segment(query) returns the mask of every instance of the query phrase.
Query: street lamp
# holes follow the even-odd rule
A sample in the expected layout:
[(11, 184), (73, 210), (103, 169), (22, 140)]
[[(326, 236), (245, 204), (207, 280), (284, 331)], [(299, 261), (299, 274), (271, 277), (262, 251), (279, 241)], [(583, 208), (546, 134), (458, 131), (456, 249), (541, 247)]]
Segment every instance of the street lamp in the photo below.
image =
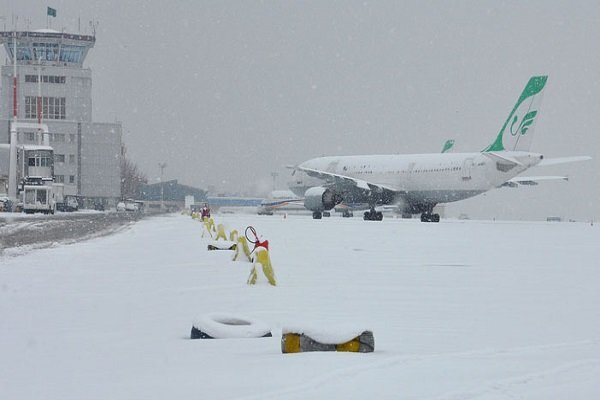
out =
[(161, 211), (165, 210), (164, 209), (164, 189), (163, 176), (164, 170), (167, 166), (167, 164), (163, 162), (164, 163), (158, 163), (158, 165), (160, 169), (160, 174), (161, 194)]
[(273, 191), (277, 190), (276, 189), (276, 178), (277, 178), (279, 174), (276, 172), (271, 172), (271, 175), (273, 179)]

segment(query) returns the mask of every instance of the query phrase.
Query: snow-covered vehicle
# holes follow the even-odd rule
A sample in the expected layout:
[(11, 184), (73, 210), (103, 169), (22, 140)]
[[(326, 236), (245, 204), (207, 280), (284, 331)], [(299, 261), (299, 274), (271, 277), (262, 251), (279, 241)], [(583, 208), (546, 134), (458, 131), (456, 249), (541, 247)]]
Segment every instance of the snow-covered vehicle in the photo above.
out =
[(11, 200), (8, 197), (4, 196), (0, 196), (0, 212), (4, 212), (11, 211), (12, 209), (12, 204)]
[(52, 186), (42, 185), (24, 185), (22, 193), (23, 197), (23, 211), (26, 213), (33, 213), (38, 212), (54, 214), (56, 207), (55, 195), (52, 189)]
[(122, 212), (126, 211), (131, 212), (142, 212), (144, 207), (144, 203), (141, 201), (132, 200), (128, 199), (129, 200), (122, 201), (118, 203), (116, 208), (118, 212)]

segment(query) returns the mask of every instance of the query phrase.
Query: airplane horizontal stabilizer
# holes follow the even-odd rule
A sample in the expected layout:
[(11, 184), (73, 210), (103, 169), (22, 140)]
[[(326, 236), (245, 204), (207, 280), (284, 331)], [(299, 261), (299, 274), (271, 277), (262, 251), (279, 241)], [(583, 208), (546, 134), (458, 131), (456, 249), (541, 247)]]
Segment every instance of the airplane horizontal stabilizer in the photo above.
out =
[(562, 164), (567, 163), (585, 161), (590, 160), (593, 158), (589, 156), (571, 156), (573, 157), (569, 157), (551, 158), (544, 159), (537, 165), (540, 166), (548, 166)]
[(522, 163), (513, 157), (507, 155), (502, 153), (494, 152), (485, 152), (481, 154), (483, 154), (488, 157), (503, 164), (509, 164), (521, 166), (523, 165)]
[(568, 181), (568, 177), (564, 176), (519, 176), (521, 177), (516, 177), (509, 180), (502, 185), (506, 187), (515, 187), (519, 185), (524, 185), (533, 186), (538, 185), (539, 181), (557, 180), (561, 180)]

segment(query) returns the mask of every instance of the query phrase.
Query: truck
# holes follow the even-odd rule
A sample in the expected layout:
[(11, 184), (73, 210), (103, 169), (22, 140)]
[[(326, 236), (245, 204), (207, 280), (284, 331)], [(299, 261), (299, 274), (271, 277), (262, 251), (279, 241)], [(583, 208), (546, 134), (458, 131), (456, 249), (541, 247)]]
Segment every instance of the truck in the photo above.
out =
[(21, 194), (22, 194), (22, 211), (29, 214), (37, 212), (40, 212), (48, 214), (54, 214), (56, 210), (56, 194), (53, 189), (53, 186), (43, 184), (41, 180), (38, 182), (30, 180), (22, 186)]

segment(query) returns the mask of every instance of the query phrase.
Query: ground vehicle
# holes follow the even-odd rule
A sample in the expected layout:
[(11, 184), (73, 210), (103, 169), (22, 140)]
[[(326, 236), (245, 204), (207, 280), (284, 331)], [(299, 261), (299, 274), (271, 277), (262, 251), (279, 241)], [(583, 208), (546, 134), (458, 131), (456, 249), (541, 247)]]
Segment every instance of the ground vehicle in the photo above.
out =
[(56, 207), (55, 195), (51, 186), (39, 184), (29, 184), (27, 185), (23, 185), (22, 196), (23, 194), (23, 211), (26, 213), (30, 213), (41, 212), (54, 214)]
[(0, 197), (0, 212), (5, 211), (3, 212), (11, 211), (12, 209), (12, 203), (10, 199), (7, 197), (4, 196)]
[(143, 201), (140, 201), (131, 199), (127, 199), (118, 203), (116, 209), (119, 212), (127, 211), (130, 212), (143, 212), (144, 210), (144, 205)]

